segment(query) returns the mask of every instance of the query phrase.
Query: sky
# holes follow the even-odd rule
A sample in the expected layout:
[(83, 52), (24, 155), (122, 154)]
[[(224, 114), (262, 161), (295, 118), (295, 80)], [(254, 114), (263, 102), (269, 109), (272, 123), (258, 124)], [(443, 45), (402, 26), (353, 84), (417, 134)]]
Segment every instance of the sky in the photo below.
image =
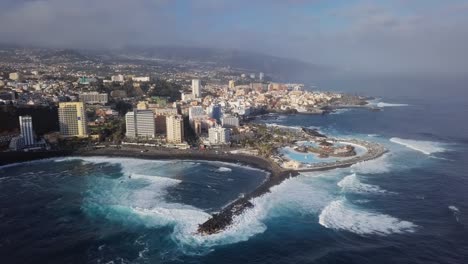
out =
[(210, 47), (251, 51), (283, 57), (294, 58), (320, 65), (330, 66), (351, 71), (384, 72), (409, 72), (468, 73), (468, 0), (254, 0), (0, 0), (0, 42), (67, 48), (117, 48), (129, 45), (168, 45)]

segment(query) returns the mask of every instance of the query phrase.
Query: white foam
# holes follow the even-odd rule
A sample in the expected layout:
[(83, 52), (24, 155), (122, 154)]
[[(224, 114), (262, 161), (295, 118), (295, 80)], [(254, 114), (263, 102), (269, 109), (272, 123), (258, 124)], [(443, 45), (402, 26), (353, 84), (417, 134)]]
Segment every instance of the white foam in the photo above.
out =
[(448, 151), (447, 150), (444, 146), (445, 144), (437, 142), (427, 141), (414, 140), (397, 138), (398, 137), (395, 137), (390, 139), (391, 142), (399, 144), (416, 151), (418, 151), (424, 154), (429, 155), (433, 153), (442, 152)]
[(376, 159), (360, 162), (356, 163), (351, 166), (352, 173), (371, 174), (378, 174), (382, 173), (389, 172), (391, 167), (391, 164), (389, 160), (390, 154), (387, 153)]
[(460, 211), (456, 206), (452, 205), (451, 204), (448, 208), (453, 212), (459, 213)]
[[(173, 227), (172, 238), (186, 254), (204, 254), (212, 250), (212, 246), (234, 243), (246, 240), (254, 235), (266, 231), (266, 226), (261, 222), (268, 211), (261, 204), (265, 198), (253, 201), (257, 206), (234, 219), (234, 224), (226, 230), (218, 234), (203, 236), (196, 234), (198, 225), (208, 220), (211, 216), (202, 210), (191, 206), (166, 201), (167, 189), (180, 183), (179, 180), (164, 177), (132, 172), (144, 168), (150, 168), (154, 161), (114, 158), (85, 158), (85, 162), (119, 164), (129, 173), (130, 177), (118, 178), (105, 178), (93, 177), (88, 179), (90, 188), (86, 193), (84, 208), (89, 214), (130, 225), (141, 225), (149, 227)], [(227, 171), (232, 168), (221, 166), (223, 171)], [(146, 185), (134, 185), (139, 181)], [(224, 163), (214, 163), (219, 165)]]
[(451, 205), (447, 207), (450, 209), (448, 210), (452, 211), (453, 215), (454, 216), (456, 221), (459, 222), (460, 222), (459, 219), (460, 209), (453, 205)]
[(387, 191), (383, 190), (377, 186), (369, 184), (361, 183), (356, 174), (354, 173), (352, 174), (347, 176), (337, 183), (338, 186), (342, 188), (342, 191), (346, 192), (357, 193), (374, 193), (378, 194), (387, 193)]
[(221, 167), (217, 170), (220, 172), (230, 172), (233, 170), (231, 168), (225, 167)]
[[(265, 218), (288, 215), (292, 212), (301, 214), (318, 213), (322, 206), (332, 199), (327, 191), (319, 188), (315, 191), (315, 187), (304, 182), (304, 178), (292, 178), (285, 181), (280, 185), (272, 188), (271, 192), (251, 200), (255, 207), (248, 209), (242, 214), (234, 217), (233, 224), (221, 232), (216, 234), (202, 236), (195, 233), (199, 223), (205, 222), (201, 218), (196, 222), (186, 222), (176, 225), (173, 236), (173, 238), (187, 254), (200, 253), (200, 251), (206, 252), (210, 250), (215, 246), (235, 243), (248, 240), (252, 236), (264, 232), (268, 227), (264, 224)], [(312, 200), (309, 193), (314, 193), (314, 197)]]
[(303, 128), (299, 126), (293, 126), (283, 125), (276, 123), (265, 123), (266, 126), (271, 127), (275, 127), (288, 129), (292, 129), (299, 130)]
[(377, 105), (377, 107), (382, 107), (380, 108), (387, 107), (399, 107), (410, 106), (407, 104), (393, 103), (379, 102), (375, 105)]
[(403, 221), (389, 215), (370, 212), (349, 206), (345, 199), (336, 200), (327, 205), (322, 211), (319, 217), (319, 223), (324, 227), (336, 230), (342, 230), (352, 232), (361, 235), (386, 235), (410, 232), (414, 232), (417, 226), (412, 223), (407, 221)]
[(342, 114), (351, 110), (350, 108), (340, 108), (342, 109), (337, 109), (330, 113), (330, 114), (335, 115), (337, 115)]
[(126, 175), (130, 175), (134, 173), (144, 173), (148, 170), (154, 169), (162, 165), (170, 163), (172, 161), (150, 160), (131, 158), (124, 158), (102, 157), (85, 157), (81, 158), (78, 158), (86, 162), (95, 163), (93, 164), (106, 163), (120, 165), (122, 169), (122, 172)]
[(149, 175), (138, 174), (132, 173), (130, 177), (130, 179), (138, 179), (152, 182), (156, 183), (160, 186), (170, 186), (178, 184), (182, 182), (181, 180), (175, 179), (172, 178), (159, 176)]
[[(178, 184), (180, 181), (162, 177), (147, 175), (149, 172), (139, 173), (133, 173), (131, 179), (125, 179), (123, 183), (119, 183), (121, 179), (101, 179), (105, 181), (114, 181), (110, 187), (106, 182), (102, 184), (91, 183), (90, 186), (96, 186), (88, 196), (86, 208), (92, 212), (98, 211), (99, 215), (123, 223), (142, 225), (153, 228), (166, 227), (172, 228), (171, 238), (185, 254), (205, 254), (213, 250), (213, 247), (245, 241), (254, 236), (264, 232), (267, 228), (264, 220), (276, 217), (293, 217), (297, 215), (317, 215), (336, 198), (336, 181), (329, 181), (327, 177), (336, 177), (345, 171), (339, 169), (325, 172), (317, 172), (285, 180), (282, 184), (271, 188), (271, 192), (251, 200), (254, 206), (233, 219), (233, 224), (227, 229), (219, 233), (205, 236), (196, 234), (198, 225), (210, 218), (209, 214), (198, 208), (182, 204), (166, 202), (165, 198), (169, 187)], [(136, 180), (144, 182), (148, 185), (135, 187)], [(126, 166), (134, 167), (133, 159)], [(218, 164), (218, 168), (223, 167), (220, 163), (213, 163)], [(137, 163), (146, 168), (148, 165)], [(104, 189), (97, 186), (108, 186)], [(323, 178), (319, 175), (328, 175)], [(404, 223), (402, 220), (396, 224)], [(231, 164), (225, 166), (232, 167)]]

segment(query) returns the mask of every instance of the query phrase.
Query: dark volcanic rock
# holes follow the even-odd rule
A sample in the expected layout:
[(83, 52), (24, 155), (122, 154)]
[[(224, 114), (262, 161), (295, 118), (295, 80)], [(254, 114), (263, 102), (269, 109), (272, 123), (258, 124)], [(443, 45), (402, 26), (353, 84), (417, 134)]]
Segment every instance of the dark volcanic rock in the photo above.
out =
[(312, 136), (319, 137), (327, 138), (327, 137), (319, 132), (318, 131), (317, 129), (312, 129), (303, 127), (302, 130), (306, 133)]

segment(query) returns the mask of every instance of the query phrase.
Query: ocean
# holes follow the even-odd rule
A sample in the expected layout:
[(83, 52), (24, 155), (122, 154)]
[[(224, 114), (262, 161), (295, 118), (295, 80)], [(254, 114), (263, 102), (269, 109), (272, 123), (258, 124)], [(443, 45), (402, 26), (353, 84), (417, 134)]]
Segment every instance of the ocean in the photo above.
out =
[(256, 121), (270, 124), (312, 127), (334, 136), (359, 138), (384, 144), (390, 151), (381, 158), (344, 168), (324, 172), (304, 173), (273, 188), (271, 192), (252, 201), (255, 206), (236, 218), (233, 227), (219, 234), (204, 237), (194, 234), (198, 224), (243, 193), (251, 191), (266, 178), (266, 172), (238, 164), (201, 161), (159, 161), (98, 157), (53, 159), (0, 167), (0, 255), (2, 263), (360, 263), (468, 263), (468, 123), (466, 119), (468, 104), (462, 96), (450, 96), (450, 90), (439, 90), (440, 95), (416, 93), (406, 96), (403, 89), (378, 89), (374, 95), (382, 97), (374, 102), (382, 111), (374, 112), (363, 109), (343, 110), (324, 116), (302, 115), (274, 116)]

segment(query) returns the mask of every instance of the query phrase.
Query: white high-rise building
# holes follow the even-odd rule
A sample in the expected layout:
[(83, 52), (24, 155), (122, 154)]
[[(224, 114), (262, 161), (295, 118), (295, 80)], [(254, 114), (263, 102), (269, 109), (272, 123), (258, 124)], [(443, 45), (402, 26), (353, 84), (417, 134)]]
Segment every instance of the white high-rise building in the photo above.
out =
[(209, 143), (214, 145), (229, 144), (230, 142), (230, 136), (231, 132), (229, 128), (224, 128), (220, 126), (215, 127), (209, 128), (208, 132), (209, 138), (208, 136)]
[(135, 109), (132, 111), (127, 113), (125, 117), (126, 121), (126, 136), (130, 138), (143, 137), (155, 137), (156, 132), (155, 129), (155, 120), (154, 115), (152, 110), (141, 110)]
[(32, 122), (32, 117), (30, 116), (21, 116), (19, 117), (21, 136), (24, 141), (24, 145), (26, 146), (30, 146), (35, 144), (33, 127)]
[(201, 83), (199, 79), (193, 79), (192, 82), (192, 93), (195, 98), (200, 98), (201, 96)]
[(172, 115), (166, 117), (167, 137), (167, 142), (170, 143), (182, 143), (184, 140), (184, 128), (183, 119), (181, 115)]
[(259, 74), (259, 80), (261, 80), (261, 82), (264, 78), (264, 74), (265, 73), (261, 72)]

